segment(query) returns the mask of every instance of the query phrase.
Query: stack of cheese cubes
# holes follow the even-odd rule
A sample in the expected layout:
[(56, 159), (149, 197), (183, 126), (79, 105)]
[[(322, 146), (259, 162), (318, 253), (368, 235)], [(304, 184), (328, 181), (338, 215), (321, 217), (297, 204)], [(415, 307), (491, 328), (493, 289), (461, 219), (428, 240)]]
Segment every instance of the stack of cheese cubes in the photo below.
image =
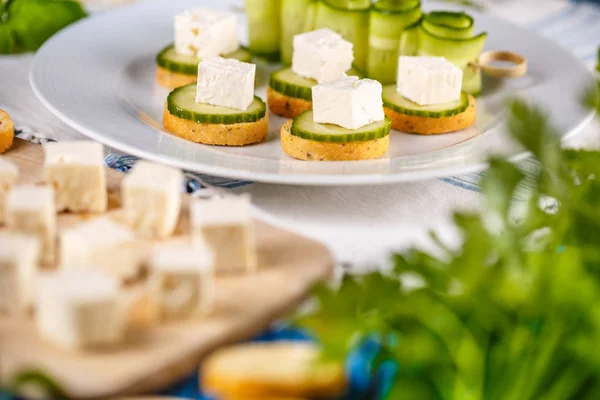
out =
[[(26, 318), (34, 311), (39, 335), (57, 345), (73, 349), (82, 349), (119, 344), (127, 330), (130, 302), (123, 285), (139, 285), (155, 310), (152, 314), (164, 320), (193, 318), (210, 312), (213, 305), (214, 277), (216, 273), (253, 271), (257, 265), (253, 227), (251, 223), (249, 197), (240, 197), (209, 200), (191, 199), (189, 228), (182, 230), (179, 223), (182, 206), (183, 173), (177, 169), (142, 161), (138, 162), (121, 183), (121, 209), (107, 214), (108, 197), (102, 145), (96, 143), (82, 141), (44, 144), (45, 156), (43, 184), (17, 185), (18, 169), (6, 159), (0, 158), (0, 225), (5, 225), (0, 231), (0, 318)], [(60, 230), (57, 223), (57, 212), (86, 213), (82, 223)], [(168, 240), (177, 233), (178, 241)]]

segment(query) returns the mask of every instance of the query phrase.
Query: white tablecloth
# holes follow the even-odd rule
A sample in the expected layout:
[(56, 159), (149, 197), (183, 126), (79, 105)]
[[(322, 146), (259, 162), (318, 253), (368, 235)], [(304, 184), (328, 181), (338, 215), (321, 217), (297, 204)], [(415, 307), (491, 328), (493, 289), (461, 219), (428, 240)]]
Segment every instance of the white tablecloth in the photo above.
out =
[[(277, 185), (255, 183), (232, 189), (236, 193), (251, 193), (258, 213), (262, 218), (320, 240), (329, 245), (339, 262), (349, 262), (359, 266), (380, 265), (388, 258), (390, 251), (401, 249), (412, 244), (428, 246), (428, 231), (434, 230), (443, 238), (453, 243), (458, 240), (451, 221), (452, 212), (457, 209), (472, 209), (478, 206), (478, 173), (464, 176), (384, 186), (346, 187), (308, 187)], [(590, 65), (595, 62), (596, 50), (600, 42), (600, 9), (589, 4), (578, 4), (560, 0), (489, 0), (485, 2), (490, 11), (519, 24), (528, 26), (568, 47)], [(5, 109), (12, 115), (21, 137), (49, 138), (59, 140), (81, 138), (79, 134), (52, 115), (35, 97), (28, 83), (28, 69), (33, 55), (0, 56), (0, 108)], [(571, 146), (600, 147), (600, 126), (595, 122), (572, 140)]]

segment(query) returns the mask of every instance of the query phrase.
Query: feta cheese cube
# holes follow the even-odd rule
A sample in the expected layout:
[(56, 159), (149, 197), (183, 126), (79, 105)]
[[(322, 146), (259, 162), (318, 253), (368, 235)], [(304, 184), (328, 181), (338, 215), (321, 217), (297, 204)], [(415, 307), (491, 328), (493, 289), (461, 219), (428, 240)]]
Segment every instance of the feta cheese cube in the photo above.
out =
[(430, 57), (420, 56), (416, 57), (400, 56), (399, 61), (397, 80), (397, 90), (401, 95), (414, 102), (423, 106), (452, 102), (460, 99), (461, 93), (463, 74), (462, 70), (449, 61), (442, 57)]
[(38, 186), (27, 184), (29, 185), (17, 185), (13, 187), (9, 194), (5, 204), (5, 208), (6, 225), (9, 230), (14, 232), (33, 235), (39, 240), (42, 248), (41, 257), (44, 262), (49, 262), (53, 261), (55, 254), (56, 216), (54, 197), (54, 189), (50, 186)]
[(292, 71), (301, 76), (314, 79), (319, 83), (327, 82), (333, 80), (339, 79), (344, 76), (347, 71), (351, 69), (354, 59), (352, 43), (343, 39), (341, 35), (327, 28), (323, 28), (310, 32), (294, 35), (293, 42)]
[(349, 129), (356, 129), (374, 122), (384, 120), (382, 96), (382, 86), (378, 81), (367, 79), (360, 79), (350, 75), (341, 79), (313, 86), (312, 90), (314, 122), (333, 124)]
[(33, 304), (37, 263), (39, 258), (40, 246), (39, 241), (33, 236), (0, 232), (0, 316), (4, 314), (12, 317), (23, 316)]
[(237, 35), (237, 17), (235, 13), (199, 8), (186, 11), (175, 16), (175, 49), (177, 53), (198, 57), (214, 57), (227, 54), (236, 51), (239, 47), (239, 43)]
[(124, 280), (136, 278), (140, 272), (141, 264), (143, 260), (142, 245), (136, 239), (135, 233), (125, 227), (120, 225), (106, 217), (102, 217), (83, 223), (60, 233), (60, 259), (62, 267), (66, 269), (76, 268), (82, 265), (98, 268), (108, 275)]
[(59, 346), (74, 349), (80, 349), (98, 346), (115, 345), (123, 338), (125, 322), (124, 313), (119, 304), (119, 282), (115, 279), (107, 276), (100, 271), (87, 268), (79, 268), (72, 270), (63, 270), (41, 273), (37, 280), (36, 323), (38, 331), (43, 338)]
[(122, 181), (121, 192), (123, 207), (127, 224), (139, 233), (148, 237), (165, 238), (171, 236), (175, 230), (178, 220), (181, 206), (183, 174), (179, 169), (144, 161), (139, 161)]
[(44, 167), (45, 179), (55, 188), (55, 199), (57, 211), (88, 212), (102, 212), (107, 210), (107, 186), (104, 165), (103, 145), (89, 141), (64, 141), (57, 143), (48, 143), (44, 145), (45, 156)]
[(192, 237), (195, 243), (199, 245), (206, 243), (215, 255), (215, 268), (217, 272), (254, 271), (257, 267), (257, 255), (254, 230), (251, 217), (250, 200), (249, 196), (239, 196), (216, 199), (194, 199), (190, 205)]
[(231, 59), (225, 59), (218, 57), (213, 58), (205, 58), (199, 63), (196, 102), (237, 109), (244, 110), (248, 109), (254, 98), (254, 85), (256, 65), (242, 62)]
[(151, 270), (149, 279), (150, 295), (158, 304), (160, 314), (164, 319), (185, 318), (203, 315), (210, 311), (213, 305), (214, 287), (214, 257), (211, 251), (205, 246), (164, 245), (155, 249), (150, 259), (150, 266)]
[(7, 195), (11, 188), (16, 182), (18, 175), (18, 168), (12, 163), (0, 157), (0, 225), (4, 223), (4, 204), (6, 200)]

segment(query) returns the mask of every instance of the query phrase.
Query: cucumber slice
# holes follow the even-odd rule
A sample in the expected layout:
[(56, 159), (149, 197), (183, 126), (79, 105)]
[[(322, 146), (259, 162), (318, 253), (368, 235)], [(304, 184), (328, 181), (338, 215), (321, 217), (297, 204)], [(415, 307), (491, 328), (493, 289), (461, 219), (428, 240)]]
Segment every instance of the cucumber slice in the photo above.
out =
[(460, 39), (467, 39), (474, 36), (473, 29), (474, 21), (472, 17), (465, 13), (450, 12), (444, 11), (435, 11), (427, 14), (423, 17), (422, 24), (423, 28), (435, 35), (447, 38)]
[(483, 49), (487, 35), (483, 33), (473, 36), (473, 19), (465, 13), (453, 12), (432, 12), (424, 16), (420, 27), (418, 55), (444, 57), (463, 70), (463, 91), (473, 94), (478, 94), (481, 90), (481, 71), (469, 67), (470, 63), (477, 60)]
[(347, 40), (353, 43), (354, 47), (354, 63), (360, 70), (365, 71), (366, 67), (368, 49), (369, 19), (370, 0), (321, 0), (317, 5), (317, 13), (315, 21), (315, 29), (324, 28), (328, 28), (339, 33)]
[(400, 38), (399, 52), (399, 56), (413, 56), (417, 55), (419, 47), (420, 21), (417, 22), (403, 31)]
[[(173, 72), (193, 75), (197, 75), (198, 71), (198, 65), (202, 59), (194, 56), (183, 55), (176, 52), (174, 45), (169, 45), (156, 56), (156, 61), (159, 66)], [(249, 62), (252, 58), (252, 54), (242, 47), (237, 50), (222, 57), (232, 59), (234, 59), (245, 62)]]
[(306, 111), (294, 119), (291, 129), (291, 134), (305, 139), (323, 142), (333, 142), (337, 143), (374, 140), (389, 135), (391, 127), (391, 119), (386, 116), (384, 120), (375, 122), (355, 130), (347, 129), (336, 125), (315, 123), (313, 120), (313, 111)]
[(215, 106), (207, 104), (195, 102), (196, 90), (196, 84), (194, 83), (176, 89), (170, 93), (167, 99), (167, 106), (168, 110), (171, 114), (180, 118), (200, 123), (223, 124), (232, 124), (254, 122), (263, 118), (266, 114), (266, 105), (259, 97), (255, 96), (253, 101), (247, 110), (241, 110), (230, 108)]
[[(289, 68), (284, 68), (271, 74), (270, 79), (269, 86), (276, 91), (291, 97), (304, 99), (305, 100), (312, 101), (312, 87), (317, 84), (317, 81), (313, 79), (303, 77), (295, 73)], [(354, 68), (347, 72), (347, 75), (360, 76), (362, 75)]]
[(280, 27), (280, 0), (245, 0), (245, 8), (248, 18), (249, 48), (252, 53), (269, 61), (279, 61)]
[(281, 11), (280, 15), (281, 37), (280, 48), (281, 62), (287, 65), (291, 64), (293, 49), (293, 37), (297, 34), (304, 32), (305, 21), (307, 14), (312, 6), (313, 0), (281, 0)]
[(369, 49), (366, 72), (368, 77), (379, 81), (383, 84), (394, 83), (396, 78), (400, 41), (402, 33), (407, 27), (411, 27), (420, 20), (422, 14), (420, 0), (404, 0), (399, 2), (392, 0), (378, 0), (370, 11), (369, 24)]
[(454, 102), (434, 105), (422, 106), (415, 103), (406, 98), (397, 92), (396, 85), (388, 85), (383, 88), (382, 96), (384, 106), (404, 115), (425, 117), (430, 118), (437, 118), (453, 116), (464, 112), (469, 106), (468, 94), (462, 91), (460, 100)]
[(318, 4), (320, 0), (312, 0), (307, 8), (306, 13), (304, 20), (303, 31), (307, 32), (315, 30), (317, 12), (318, 10)]

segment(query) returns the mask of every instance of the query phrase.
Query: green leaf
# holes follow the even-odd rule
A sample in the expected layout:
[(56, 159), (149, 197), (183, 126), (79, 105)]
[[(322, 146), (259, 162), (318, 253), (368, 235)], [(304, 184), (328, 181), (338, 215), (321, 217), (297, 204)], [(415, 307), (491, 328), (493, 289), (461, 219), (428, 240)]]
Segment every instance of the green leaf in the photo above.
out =
[(13, 0), (8, 7), (8, 25), (14, 32), (18, 46), (24, 50), (29, 51), (37, 50), (44, 42), (54, 34), (66, 26), (86, 16), (86, 13), (78, 1), (57, 0)]
[(68, 399), (66, 392), (50, 377), (43, 372), (35, 370), (26, 370), (15, 375), (7, 384), (7, 388), (14, 393), (21, 393), (24, 388), (31, 387), (35, 387), (41, 391), (45, 396), (45, 398), (49, 398), (55, 400), (64, 400)]
[(4, 24), (0, 24), (0, 54), (9, 54), (15, 52), (15, 37), (14, 33), (10, 27)]

